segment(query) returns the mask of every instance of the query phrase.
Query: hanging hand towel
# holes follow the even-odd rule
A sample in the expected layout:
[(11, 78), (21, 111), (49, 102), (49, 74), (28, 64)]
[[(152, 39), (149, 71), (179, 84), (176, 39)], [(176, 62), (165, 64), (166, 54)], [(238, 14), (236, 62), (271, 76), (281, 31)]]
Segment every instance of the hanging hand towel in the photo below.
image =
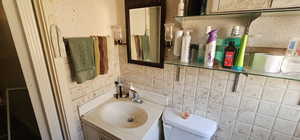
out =
[(146, 35), (141, 36), (141, 44), (143, 51), (143, 60), (146, 61), (151, 61), (150, 58), (149, 54), (150, 52), (150, 46), (149, 42), (150, 44), (149, 37), (149, 36), (145, 34)]
[(99, 43), (100, 59), (100, 74), (107, 74), (108, 72), (109, 67), (108, 64), (108, 57), (107, 42), (107, 38), (105, 37), (98, 37)]
[(139, 35), (138, 36), (139, 40), (138, 38), (139, 42), (140, 53), (140, 57), (141, 55), (140, 60), (144, 60), (144, 52), (143, 48), (144, 50), (143, 45), (143, 36)]
[(101, 61), (100, 56), (99, 41), (98, 37), (94, 37), (96, 36), (92, 37), (94, 42), (94, 46), (95, 58), (96, 74), (96, 75), (100, 75), (100, 59)]
[(142, 50), (141, 46), (140, 37), (138, 35), (134, 35), (135, 44), (137, 56), (137, 60), (142, 60)]
[(88, 80), (90, 80), (96, 77), (95, 60), (93, 42), (92, 38), (71, 38), (66, 40), (68, 40), (69, 49), (71, 57), (72, 62), (73, 74), (75, 76), (74, 79), (76, 81), (79, 83), (82, 83)]

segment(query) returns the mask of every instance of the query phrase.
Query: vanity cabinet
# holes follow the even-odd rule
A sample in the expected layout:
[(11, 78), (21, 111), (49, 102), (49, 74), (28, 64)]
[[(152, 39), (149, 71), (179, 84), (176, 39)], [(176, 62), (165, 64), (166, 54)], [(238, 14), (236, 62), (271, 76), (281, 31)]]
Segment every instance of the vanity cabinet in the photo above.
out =
[(272, 7), (273, 8), (280, 8), (295, 7), (300, 7), (300, 1), (298, 0), (273, 0)]
[(218, 13), (219, 12), (224, 12), (235, 11), (252, 10), (265, 9), (270, 8), (271, 2), (271, 0), (220, 0), (219, 3)]
[(83, 124), (83, 128), (85, 140), (121, 140), (117, 138), (106, 132), (102, 130), (100, 130), (97, 128), (91, 126), (87, 124)]

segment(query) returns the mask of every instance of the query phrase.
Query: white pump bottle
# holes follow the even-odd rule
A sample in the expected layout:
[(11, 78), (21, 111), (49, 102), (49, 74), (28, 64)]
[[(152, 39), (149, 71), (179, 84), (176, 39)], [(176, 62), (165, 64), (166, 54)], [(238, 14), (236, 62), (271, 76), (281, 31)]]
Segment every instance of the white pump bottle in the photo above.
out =
[(186, 30), (184, 33), (184, 35), (182, 41), (181, 57), (181, 62), (185, 63), (189, 63), (189, 59), (190, 47), (191, 41), (191, 37), (190, 33), (191, 35), (191, 30)]

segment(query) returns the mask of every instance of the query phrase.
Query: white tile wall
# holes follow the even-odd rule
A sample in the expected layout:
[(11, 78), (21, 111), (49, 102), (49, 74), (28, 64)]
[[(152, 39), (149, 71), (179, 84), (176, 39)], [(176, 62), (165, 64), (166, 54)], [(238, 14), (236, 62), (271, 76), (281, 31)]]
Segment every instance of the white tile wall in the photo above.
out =
[(264, 116), (266, 115), (257, 114), (255, 120), (255, 125), (261, 127), (268, 129), (271, 129), (273, 125), (275, 118), (276, 117)]
[(252, 129), (251, 134), (251, 138), (249, 139), (258, 140), (268, 140), (269, 136), (271, 132), (269, 129), (262, 128), (257, 126), (254, 126)]
[[(300, 123), (298, 128), (297, 126), (300, 118), (300, 106), (298, 106), (300, 99), (300, 87), (300, 82), (291, 81), (250, 75), (247, 77), (243, 75), (240, 79), (237, 92), (232, 92), (233, 79), (234, 75), (228, 72), (218, 71), (198, 68), (180, 67), (180, 82), (175, 81), (175, 66), (169, 65), (165, 65), (164, 69), (153, 68), (141, 66), (137, 67), (131, 64), (121, 63), (121, 77), (128, 82), (133, 82), (135, 86), (154, 91), (161, 94), (167, 94), (172, 100), (172, 106), (180, 111), (187, 111), (218, 122), (219, 126), (215, 139), (218, 140), (293, 140), (300, 138)], [(140, 69), (145, 76), (147, 71), (151, 71), (152, 78), (146, 80), (154, 80), (161, 85), (139, 85), (135, 80), (130, 78), (131, 74), (135, 73)], [(164, 83), (168, 83), (168, 87), (163, 87)], [(127, 56), (121, 56), (125, 59)], [(129, 67), (130, 71), (127, 70)]]

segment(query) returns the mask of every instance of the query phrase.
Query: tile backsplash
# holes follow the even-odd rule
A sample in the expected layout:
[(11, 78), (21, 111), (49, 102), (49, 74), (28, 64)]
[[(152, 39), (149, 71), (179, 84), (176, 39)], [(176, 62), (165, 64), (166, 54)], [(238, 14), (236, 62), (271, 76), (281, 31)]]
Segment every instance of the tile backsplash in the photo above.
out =
[(123, 59), (126, 59), (126, 51), (124, 48), (120, 50), (120, 57), (121, 77), (127, 82), (132, 82), (137, 89), (155, 92), (167, 96), (171, 99), (170, 105), (180, 111), (187, 111), (218, 122), (219, 126), (216, 136), (216, 140), (293, 140), (300, 139), (300, 126), (299, 122), (300, 116), (300, 106), (298, 105), (300, 100), (300, 82), (266, 77), (249, 75), (250, 76), (241, 75), (238, 86), (237, 92), (231, 92), (235, 75), (233, 73), (220, 71), (188, 67), (180, 67), (180, 81), (175, 80), (176, 70), (176, 66), (166, 64), (164, 69), (154, 68), (129, 64)]

